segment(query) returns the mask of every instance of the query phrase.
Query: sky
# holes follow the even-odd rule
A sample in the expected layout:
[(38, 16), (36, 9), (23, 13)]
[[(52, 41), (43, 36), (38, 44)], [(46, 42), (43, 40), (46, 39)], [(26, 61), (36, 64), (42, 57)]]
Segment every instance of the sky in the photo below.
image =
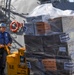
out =
[(69, 0), (70, 2), (74, 2), (74, 0)]

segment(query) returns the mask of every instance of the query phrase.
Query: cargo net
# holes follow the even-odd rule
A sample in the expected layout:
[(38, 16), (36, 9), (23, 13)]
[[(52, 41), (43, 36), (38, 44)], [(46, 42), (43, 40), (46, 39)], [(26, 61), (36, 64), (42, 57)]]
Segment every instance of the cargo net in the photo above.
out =
[[(41, 17), (39, 18), (40, 17), (35, 18), (31, 17), (32, 18), (27, 18), (27, 22), (24, 27), (24, 33), (25, 33), (24, 37), (26, 49), (26, 54), (27, 60), (30, 64), (31, 72), (32, 73), (35, 75), (73, 75), (74, 71), (74, 40), (73, 42), (74, 38), (74, 17), (72, 16), (66, 16), (64, 17), (60, 17), (52, 19), (48, 19), (48, 21), (46, 22), (41, 21)], [(36, 18), (40, 19), (39, 21), (35, 19), (38, 19)]]

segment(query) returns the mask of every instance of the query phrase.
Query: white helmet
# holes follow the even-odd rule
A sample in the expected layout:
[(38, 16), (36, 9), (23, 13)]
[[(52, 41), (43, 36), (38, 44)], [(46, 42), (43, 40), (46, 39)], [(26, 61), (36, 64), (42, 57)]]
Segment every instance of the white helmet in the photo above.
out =
[(6, 27), (6, 24), (4, 23), (0, 23), (0, 27)]

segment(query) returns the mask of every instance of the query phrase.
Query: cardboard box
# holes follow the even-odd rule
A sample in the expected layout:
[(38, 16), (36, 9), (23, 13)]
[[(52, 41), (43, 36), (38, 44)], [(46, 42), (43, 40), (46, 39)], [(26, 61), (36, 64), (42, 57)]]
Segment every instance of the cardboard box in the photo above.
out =
[(49, 35), (54, 32), (62, 32), (63, 31), (62, 28), (62, 18), (60, 17), (61, 18), (49, 19), (48, 22), (37, 22), (35, 26), (35, 35)]
[(66, 43), (58, 43), (60, 44), (56, 44), (54, 47), (54, 48), (57, 52), (56, 51), (56, 55), (63, 56), (68, 56), (68, 48)]
[(69, 62), (71, 60), (67, 59), (56, 59), (56, 63), (58, 74), (59, 75), (71, 75), (70, 72), (70, 71), (64, 69), (64, 64), (65, 62)]
[(31, 66), (31, 70), (30, 68), (31, 72), (31, 74), (36, 75), (45, 75), (45, 73), (44, 68), (42, 63), (39, 59), (35, 58), (27, 58), (27, 61), (30, 62)]
[(56, 61), (57, 69), (62, 71), (66, 70), (64, 68), (64, 63), (69, 61), (69, 59), (56, 59)]
[(54, 46), (49, 46), (51, 47), (44, 47), (44, 53), (52, 56), (52, 55), (56, 55), (56, 50), (52, 47)]
[(66, 43), (66, 41), (69, 37), (67, 35), (67, 38), (65, 33), (61, 33), (59, 34), (53, 34), (46, 36), (42, 36), (43, 41), (44, 45), (49, 44), (55, 44), (62, 43)]
[(51, 55), (64, 56), (68, 56), (68, 51), (66, 43), (58, 43), (60, 44), (47, 45), (46, 47), (42, 47), (44, 48), (44, 53), (47, 54)]
[[(24, 31), (26, 35), (36, 35), (36, 36), (39, 36), (39, 35), (49, 35), (54, 32), (55, 33), (55, 32), (62, 32), (62, 21), (61, 21), (61, 18), (49, 19), (48, 22), (43, 22), (43, 21), (41, 21), (41, 19), (43, 17), (39, 16), (39, 17), (30, 17), (26, 19), (30, 22), (26, 24), (26, 22), (24, 26)], [(40, 17), (40, 18), (39, 17)], [(40, 20), (39, 20), (40, 19)]]
[(47, 47), (45, 46), (49, 45), (54, 44), (54, 39), (53, 35), (49, 35), (51, 36), (42, 36), (43, 44), (43, 46)]
[(42, 22), (37, 22), (35, 26), (35, 35), (48, 35), (50, 33), (51, 29), (50, 25), (48, 23)]
[(30, 53), (35, 52), (40, 52), (38, 53), (43, 52), (44, 52), (43, 48), (43, 44), (42, 37), (40, 36), (24, 36), (25, 38), (26, 51), (28, 52), (32, 52)]
[(57, 69), (56, 63), (56, 59), (42, 59), (42, 62), (46, 71), (56, 71)]
[(62, 32), (63, 31), (62, 24), (62, 18), (61, 17), (57, 17), (59, 18), (49, 19), (48, 21), (51, 26), (51, 31), (56, 32)]
[(43, 53), (52, 55), (56, 55), (63, 56), (63, 55), (68, 56), (68, 52), (67, 43), (61, 43), (59, 37), (59, 35), (43, 36), (29, 36), (25, 35), (24, 38), (25, 36), (25, 40), (26, 48), (27, 52), (36, 53), (34, 52), (39, 53)]
[(59, 35), (61, 34), (51, 34), (53, 35), (44, 36), (42, 37), (43, 41), (43, 44), (46, 45), (59, 43), (61, 42), (60, 39)]

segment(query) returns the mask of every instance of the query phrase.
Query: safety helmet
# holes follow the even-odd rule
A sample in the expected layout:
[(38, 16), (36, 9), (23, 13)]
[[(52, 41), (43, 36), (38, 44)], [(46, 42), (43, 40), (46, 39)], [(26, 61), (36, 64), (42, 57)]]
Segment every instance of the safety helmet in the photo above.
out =
[(6, 24), (4, 23), (0, 23), (0, 27), (6, 27)]

